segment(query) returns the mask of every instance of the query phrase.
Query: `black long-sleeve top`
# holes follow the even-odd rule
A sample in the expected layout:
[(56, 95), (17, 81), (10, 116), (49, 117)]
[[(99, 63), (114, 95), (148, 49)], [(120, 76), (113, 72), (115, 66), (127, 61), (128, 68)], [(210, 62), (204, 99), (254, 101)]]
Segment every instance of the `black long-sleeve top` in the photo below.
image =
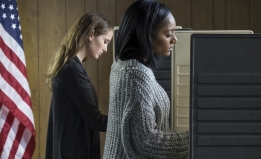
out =
[(98, 109), (98, 102), (95, 90), (85, 70), (77, 56), (70, 59), (55, 77), (52, 84), (52, 96), (51, 103), (48, 126), (46, 149), (46, 159), (61, 159), (59, 158), (68, 159), (100, 159), (100, 146), (99, 131), (105, 132), (107, 127), (107, 116), (101, 114), (101, 113)]

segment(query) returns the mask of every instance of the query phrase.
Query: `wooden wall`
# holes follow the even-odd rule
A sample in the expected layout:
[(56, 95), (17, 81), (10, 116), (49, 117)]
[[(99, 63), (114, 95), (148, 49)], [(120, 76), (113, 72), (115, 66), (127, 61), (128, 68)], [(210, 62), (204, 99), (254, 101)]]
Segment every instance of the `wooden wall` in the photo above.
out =
[[(60, 43), (66, 33), (75, 20), (83, 14), (90, 11), (99, 11), (109, 17), (113, 25), (119, 25), (122, 16), (125, 10), (134, 0), (18, 0), (19, 15), (20, 15), (23, 39), (30, 89), (31, 89), (33, 109), (36, 129), (37, 134), (36, 139), (36, 147), (33, 158), (36, 159), (45, 159), (45, 148), (47, 125), (48, 121), (51, 93), (45, 86), (45, 80), (44, 76), (46, 72), (48, 63), (54, 50)], [(171, 10), (176, 20), (178, 25), (184, 28), (191, 28), (194, 30), (218, 30), (233, 29), (237, 30), (246, 29), (252, 30), (256, 33), (261, 33), (261, 0), (160, 0), (160, 2), (168, 6)], [(112, 43), (109, 43), (108, 52), (102, 56), (99, 60), (90, 60), (84, 63), (87, 71), (91, 78), (98, 93), (100, 110), (107, 115), (109, 96), (109, 79), (110, 67), (112, 63)], [(105, 133), (101, 134), (102, 142), (101, 146), (103, 151)]]

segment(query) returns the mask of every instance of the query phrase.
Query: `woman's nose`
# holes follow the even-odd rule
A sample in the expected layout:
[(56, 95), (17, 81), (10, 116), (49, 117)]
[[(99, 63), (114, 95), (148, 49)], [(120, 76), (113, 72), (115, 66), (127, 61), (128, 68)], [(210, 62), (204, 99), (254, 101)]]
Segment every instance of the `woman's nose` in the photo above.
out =
[(173, 36), (172, 43), (177, 43), (178, 41), (178, 40), (175, 34)]
[(107, 47), (106, 46), (105, 48), (101, 50), (105, 53), (107, 52)]

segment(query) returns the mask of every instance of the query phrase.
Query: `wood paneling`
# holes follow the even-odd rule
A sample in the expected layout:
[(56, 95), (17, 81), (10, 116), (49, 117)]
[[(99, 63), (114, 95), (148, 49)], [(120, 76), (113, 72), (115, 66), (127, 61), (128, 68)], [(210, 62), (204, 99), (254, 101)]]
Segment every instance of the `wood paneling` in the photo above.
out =
[(254, 33), (261, 33), (261, 17), (260, 19), (261, 15), (261, 0), (251, 0), (250, 3), (251, 1), (250, 6), (250, 29), (254, 31)]
[(176, 21), (176, 25), (178, 26), (182, 26), (184, 28), (191, 28), (191, 0), (165, 0), (165, 5), (170, 8), (173, 15)]
[(213, 6), (214, 12), (213, 10), (214, 14), (213, 18), (214, 24), (213, 22), (214, 28), (212, 29), (217, 30), (225, 30), (226, 28), (225, 17), (226, 19), (226, 0), (213, 0), (213, 2), (214, 8)]
[(156, 0), (159, 2), (163, 4), (164, 4), (164, 1), (166, 0)]
[(200, 30), (204, 28), (204, 30), (212, 30), (213, 28), (213, 1), (211, 0), (192, 0), (192, 29), (195, 30)]
[(33, 0), (28, 0), (24, 1), (17, 1), (20, 20), (23, 39), (23, 43), (26, 62), (27, 72), (29, 85), (31, 93), (32, 108), (33, 110), (34, 117), (34, 121), (36, 132), (36, 146), (33, 158), (39, 158), (40, 150), (40, 145), (39, 147), (40, 140), (39, 129), (40, 131), (39, 113), (40, 115), (39, 102), (39, 91), (38, 87), (39, 83), (38, 74), (39, 67), (38, 66), (38, 33), (37, 28), (38, 26), (37, 21), (38, 23), (37, 6), (37, 1)]
[[(87, 61), (85, 63), (85, 67), (88, 74), (91, 80), (93, 85), (96, 90), (97, 94), (98, 94), (99, 91), (98, 86), (98, 61), (93, 59), (87, 59)], [(85, 0), (85, 13), (90, 12), (97, 11), (98, 9), (97, 4), (97, 0)]]
[[(103, 114), (108, 114), (109, 96), (109, 79), (110, 71), (113, 60), (112, 42), (111, 44), (110, 42), (107, 49), (107, 53), (104, 54), (99, 58), (98, 63), (98, 81), (99, 95), (98, 93), (99, 99), (99, 108)], [(115, 0), (99, 0), (98, 3), (98, 11), (102, 12), (105, 15), (111, 20), (112, 25), (115, 25), (116, 14), (115, 13)], [(103, 156), (104, 145), (105, 139), (105, 133), (101, 133), (101, 155)]]
[[(99, 103), (100, 109), (103, 113), (107, 114), (108, 110), (109, 89), (109, 77), (111, 66), (113, 61), (112, 56), (112, 43), (109, 43), (107, 51), (107, 53), (105, 53), (99, 58), (98, 63), (98, 77), (99, 99)], [(110, 18), (112, 24), (114, 25), (115, 23), (115, 0), (99, 0), (98, 7), (98, 11), (102, 12), (105, 15)]]
[(39, 93), (40, 101), (39, 99), (40, 113), (40, 130), (37, 132), (40, 137), (40, 148), (41, 152), (40, 155), (40, 159), (45, 159), (46, 136), (49, 114), (51, 93), (45, 86), (45, 79), (44, 75), (45, 75), (47, 70), (47, 66), (50, 61), (54, 51), (60, 44), (66, 32), (66, 2), (63, 0), (56, 1), (50, 0), (38, 0), (38, 16), (39, 22), (38, 20), (39, 48)]
[[(36, 141), (36, 147), (33, 159), (44, 159), (45, 155), (46, 135), (49, 113), (51, 92), (45, 86), (45, 77), (47, 66), (55, 49), (59, 46), (66, 33), (73, 23), (84, 13), (92, 11), (101, 11), (105, 16), (109, 17), (113, 25), (119, 25), (122, 16), (126, 9), (134, 0), (55, 0), (19, 0), (18, 3), (22, 29), (24, 48), (27, 67), (28, 78), (31, 92), (34, 116), (37, 136)], [(178, 24), (184, 28), (191, 28), (194, 30), (204, 30), (213, 29), (217, 30), (226, 29), (232, 30), (243, 29), (252, 30), (256, 33), (261, 33), (261, 0), (157, 0), (170, 8)], [(102, 55), (99, 60), (94, 60), (90, 59), (84, 63), (87, 72), (96, 88), (99, 99), (99, 107), (102, 113), (107, 114), (109, 101), (109, 77), (112, 61), (112, 41), (108, 47), (108, 52)], [(103, 150), (105, 138), (105, 133), (101, 133), (101, 152), (103, 155)]]
[(248, 0), (226, 0), (226, 29), (229, 30), (246, 30), (250, 29), (250, 24), (249, 5), (250, 1)]
[(84, 2), (85, 4), (84, 0), (66, 0), (66, 30), (68, 31), (74, 23), (76, 21), (85, 13), (85, 9)]
[(116, 17), (115, 22), (116, 26), (119, 26), (121, 19), (125, 11), (134, 1), (135, 0), (123, 0), (125, 1), (119, 0), (115, 0), (116, 2), (116, 8), (115, 6), (116, 10)]

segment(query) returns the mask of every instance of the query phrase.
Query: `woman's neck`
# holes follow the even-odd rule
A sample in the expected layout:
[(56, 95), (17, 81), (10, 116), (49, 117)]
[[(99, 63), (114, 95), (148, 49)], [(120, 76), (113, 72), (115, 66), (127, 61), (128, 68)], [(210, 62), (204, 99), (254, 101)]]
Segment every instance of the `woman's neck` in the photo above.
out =
[(86, 58), (85, 47), (83, 47), (83, 48), (79, 50), (76, 54), (76, 55), (82, 63), (85, 59)]

